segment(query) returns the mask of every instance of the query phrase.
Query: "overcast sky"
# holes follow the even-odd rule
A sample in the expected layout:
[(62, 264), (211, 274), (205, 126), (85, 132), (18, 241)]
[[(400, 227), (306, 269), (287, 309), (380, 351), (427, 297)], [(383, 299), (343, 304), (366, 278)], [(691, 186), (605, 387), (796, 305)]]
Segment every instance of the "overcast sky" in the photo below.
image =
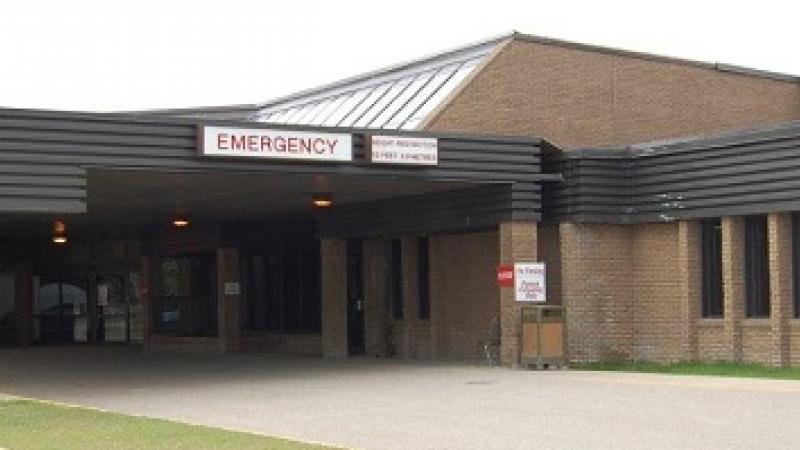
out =
[(30, 108), (109, 111), (259, 102), (367, 71), (516, 30), (532, 34), (693, 59), (722, 62), (800, 75), (800, 10), (790, 1), (615, 1), (453, 1), (415, 0), (358, 2), (285, 0), (269, 1), (122, 1), (61, 1), (12, 0), (0, 2), (0, 106)]

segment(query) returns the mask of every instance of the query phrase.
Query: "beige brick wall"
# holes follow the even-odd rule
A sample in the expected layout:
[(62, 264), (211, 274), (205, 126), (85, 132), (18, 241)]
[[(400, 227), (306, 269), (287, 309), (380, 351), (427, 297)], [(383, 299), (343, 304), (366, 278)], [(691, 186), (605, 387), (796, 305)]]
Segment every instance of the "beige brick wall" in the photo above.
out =
[(629, 280), (631, 267), (630, 248), (631, 227), (622, 225), (561, 223), (560, 230), (562, 249), (562, 299), (567, 311), (568, 358), (574, 362), (583, 362), (607, 360), (625, 360), (631, 358), (633, 338), (633, 294)]
[(559, 235), (559, 228), (558, 224), (539, 224), (537, 232), (538, 243), (537, 246), (539, 260), (545, 262), (546, 266), (546, 280), (547, 298), (548, 302), (555, 304), (561, 304), (561, 243)]
[(742, 328), (742, 361), (748, 363), (771, 364), (771, 351), (772, 345), (770, 327), (768, 319), (750, 319), (744, 321)]
[(511, 43), (474, 78), (426, 128), (432, 130), (528, 135), (542, 137), (562, 148), (626, 144), (657, 139), (702, 134), (763, 124), (783, 122), (800, 118), (800, 84), (713, 70), (684, 64), (656, 61), (522, 41)]
[(499, 258), (498, 231), (430, 236), (429, 241), (429, 268), (431, 276), (431, 314), (429, 320), (418, 320), (417, 237), (402, 238), (403, 287), (404, 291), (404, 319), (390, 321), (388, 341), (393, 354), (402, 357), (417, 359), (430, 359), (450, 361), (477, 361), (483, 358), (483, 342), (493, 334), (499, 319), (500, 306), (498, 289), (495, 284), (494, 275)]
[(651, 361), (677, 361), (683, 358), (683, 324), (685, 320), (681, 315), (682, 310), (680, 302), (678, 260), (678, 223), (637, 225), (631, 227), (631, 260), (629, 276), (626, 280), (630, 283), (633, 302), (633, 359)]
[(794, 319), (791, 323), (789, 331), (789, 337), (790, 355), (789, 360), (791, 365), (796, 366), (800, 366), (800, 321)]
[(475, 361), (483, 359), (483, 342), (493, 337), (498, 330), (500, 309), (499, 292), (494, 280), (495, 270), (499, 260), (498, 232), (490, 232), (435, 236), (430, 238), (431, 242), (432, 295), (431, 299), (432, 313), (432, 328), (431, 335), (435, 346), (433, 350), (435, 358), (442, 360)]
[(335, 239), (327, 238), (322, 240), (320, 245), (321, 259), (321, 320), (322, 352), (325, 357), (347, 357), (347, 262), (346, 241), (342, 239)]
[(711, 319), (707, 320), (700, 320), (697, 329), (698, 340), (697, 341), (697, 359), (701, 361), (711, 362), (724, 360), (729, 357), (729, 351), (726, 345), (724, 326), (721, 319)]

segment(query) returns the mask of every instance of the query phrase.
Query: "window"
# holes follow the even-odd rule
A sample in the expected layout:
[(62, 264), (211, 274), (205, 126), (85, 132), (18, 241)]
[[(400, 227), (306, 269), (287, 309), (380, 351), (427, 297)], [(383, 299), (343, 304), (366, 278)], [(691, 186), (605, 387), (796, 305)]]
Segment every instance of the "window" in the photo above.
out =
[(428, 238), (420, 238), (418, 248), (418, 277), (419, 305), (418, 309), (419, 315), (419, 319), (426, 320), (430, 318), (430, 294), (429, 271), (429, 243)]
[(321, 330), (320, 256), (318, 247), (308, 248), (290, 248), (249, 255), (242, 259), (242, 276), (244, 283), (243, 295), (240, 300), (240, 328), (245, 334), (267, 332), (285, 333), (292, 334), (317, 333)]
[(769, 264), (767, 226), (767, 219), (765, 215), (745, 217), (745, 252), (744, 256), (745, 276), (746, 316), (755, 318), (768, 317), (770, 313)]
[(391, 241), (391, 281), (392, 317), (396, 320), (400, 320), (404, 318), (403, 303), (402, 269), (401, 242), (398, 238)]
[(793, 213), (791, 217), (792, 219), (792, 261), (793, 283), (793, 318), (800, 318), (800, 213)]
[(702, 303), (701, 312), (703, 318), (724, 317), (722, 278), (721, 222), (719, 218), (701, 220), (701, 257)]

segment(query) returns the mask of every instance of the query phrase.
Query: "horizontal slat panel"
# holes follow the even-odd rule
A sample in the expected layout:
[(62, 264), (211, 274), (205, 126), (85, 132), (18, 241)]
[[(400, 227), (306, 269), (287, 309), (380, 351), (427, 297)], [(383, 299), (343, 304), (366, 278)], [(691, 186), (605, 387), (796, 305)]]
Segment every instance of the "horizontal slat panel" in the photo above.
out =
[[(344, 176), (398, 177), (431, 181), (457, 181), (482, 187), (468, 195), (460, 194), (446, 195), (426, 208), (420, 208), (418, 203), (381, 205), (382, 214), (388, 208), (396, 213), (387, 219), (365, 207), (351, 217), (341, 216), (348, 224), (344, 228), (354, 230), (362, 226), (355, 223), (379, 220), (444, 224), (461, 227), (466, 222), (479, 220), (489, 224), (501, 217), (539, 217), (541, 209), (541, 188), (537, 183), (541, 170), (541, 140), (521, 137), (472, 136), (452, 133), (444, 135), (400, 131), (392, 135), (430, 136), (439, 138), (440, 164), (433, 167), (379, 166), (364, 161), (364, 130), (316, 128), (320, 131), (352, 133), (354, 146), (354, 162), (346, 164), (200, 158), (196, 152), (198, 120), (135, 115), (64, 113), (12, 110), (0, 110), (0, 178), (0, 195), (6, 203), (0, 203), (0, 211), (13, 212), (45, 211), (58, 212), (58, 205), (63, 204), (63, 212), (85, 211), (87, 194), (91, 203), (91, 185), (86, 190), (86, 170), (106, 168), (165, 172), (227, 171), (247, 173), (320, 174)], [(213, 121), (208, 123), (222, 126), (305, 130), (309, 127), (268, 126), (252, 123)], [(28, 206), (22, 205), (17, 197), (31, 199)]]

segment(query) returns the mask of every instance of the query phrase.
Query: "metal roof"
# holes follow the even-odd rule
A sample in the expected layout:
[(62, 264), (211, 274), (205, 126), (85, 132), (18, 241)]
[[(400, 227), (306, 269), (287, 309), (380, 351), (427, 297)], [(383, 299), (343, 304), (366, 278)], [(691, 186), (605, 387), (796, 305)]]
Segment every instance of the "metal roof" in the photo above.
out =
[(705, 62), (568, 41), (522, 33), (515, 31), (457, 48), (345, 79), (261, 103), (215, 107), (176, 109), (144, 112), (148, 113), (181, 116), (208, 117), (288, 124), (397, 129), (414, 129), (449, 96), (499, 45), (512, 40), (568, 48), (576, 50), (696, 67), (709, 70), (800, 84), (800, 76), (754, 69), (715, 62)]
[(509, 34), (425, 58), (347, 79), (271, 101), (261, 105), (258, 111), (249, 116), (251, 120), (273, 123), (387, 129), (414, 129), (452, 93), (501, 42), (509, 38)]

